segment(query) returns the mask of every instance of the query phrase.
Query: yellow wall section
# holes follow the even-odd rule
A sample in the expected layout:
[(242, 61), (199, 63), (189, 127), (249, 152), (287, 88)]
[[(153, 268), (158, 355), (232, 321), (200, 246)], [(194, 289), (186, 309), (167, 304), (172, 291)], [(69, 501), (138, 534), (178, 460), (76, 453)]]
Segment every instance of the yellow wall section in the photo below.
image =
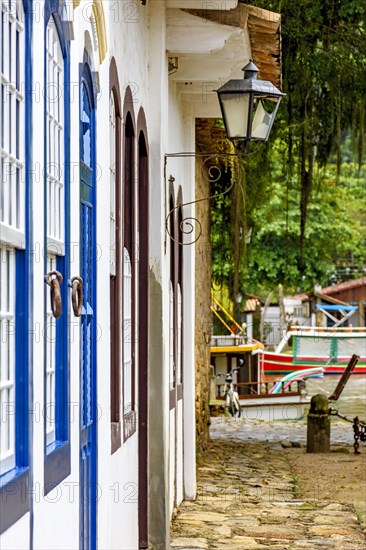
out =
[[(107, 40), (105, 22), (105, 18), (103, 5), (102, 0), (94, 0), (93, 3), (92, 8), (96, 26), (98, 42), (99, 56), (99, 60), (101, 64), (106, 56), (107, 50)], [(73, 0), (74, 10), (80, 4), (80, 0)]]

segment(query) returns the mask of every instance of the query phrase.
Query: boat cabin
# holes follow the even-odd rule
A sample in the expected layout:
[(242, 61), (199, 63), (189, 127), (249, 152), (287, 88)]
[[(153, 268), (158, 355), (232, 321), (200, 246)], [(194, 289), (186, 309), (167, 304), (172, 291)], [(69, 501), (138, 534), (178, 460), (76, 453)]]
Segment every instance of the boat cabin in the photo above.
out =
[(303, 418), (305, 405), (307, 405), (305, 382), (300, 376), (295, 380), (284, 379), (283, 381), (265, 379), (263, 367), (263, 345), (256, 341), (249, 341), (244, 336), (213, 336), (211, 346), (211, 362), (215, 375), (215, 389), (214, 393), (217, 400), (225, 400), (226, 380), (227, 373), (232, 373), (232, 381), (238, 393), (241, 407), (241, 413), (246, 419), (278, 420), (296, 420)]
[(214, 372), (216, 379), (216, 398), (223, 397), (225, 388), (225, 375), (235, 369), (240, 369), (232, 373), (234, 385), (238, 388), (239, 398), (251, 395), (258, 395), (260, 391), (261, 378), (260, 371), (259, 350), (263, 349), (263, 345), (258, 342), (246, 343), (244, 337), (240, 336), (230, 335), (228, 336), (213, 336), (211, 344), (211, 363), (214, 368)]

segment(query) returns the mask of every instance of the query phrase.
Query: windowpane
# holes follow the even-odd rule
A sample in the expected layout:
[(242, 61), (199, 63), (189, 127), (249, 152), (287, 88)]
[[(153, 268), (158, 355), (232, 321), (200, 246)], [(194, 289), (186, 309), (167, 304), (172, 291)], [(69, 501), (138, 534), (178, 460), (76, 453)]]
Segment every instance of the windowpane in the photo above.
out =
[[(123, 240), (124, 244), (123, 253), (123, 368), (124, 366), (123, 379), (124, 383), (123, 390), (123, 398), (124, 396), (123, 409), (125, 415), (134, 410), (134, 364), (136, 347), (134, 325), (135, 320), (134, 285), (134, 279), (135, 273), (132, 262), (136, 261), (134, 247), (135, 243), (134, 214), (134, 134), (132, 118), (130, 113), (128, 113), (125, 120), (124, 135), (125, 135), (124, 152), (124, 160), (123, 223), (124, 227)], [(125, 436), (132, 427), (125, 424), (124, 428)]]
[(132, 340), (133, 336), (132, 317), (132, 268), (130, 256), (128, 250), (124, 247), (124, 265), (123, 288), (123, 324), (124, 362), (124, 415), (132, 410), (133, 399), (132, 392)]
[(109, 116), (110, 126), (110, 137), (109, 141), (110, 153), (110, 274), (114, 276), (116, 273), (116, 149), (115, 145), (116, 143), (116, 119), (114, 95), (111, 92), (110, 99), (110, 112)]
[(82, 94), (82, 112), (81, 116), (82, 132), (81, 155), (82, 162), (91, 168), (91, 106), (89, 97), (87, 89), (84, 83), (83, 85)]
[(181, 287), (179, 283), (177, 286), (177, 384), (182, 384), (182, 298)]
[(11, 469), (15, 466), (15, 253), (14, 249), (1, 244), (0, 249), (0, 356), (0, 408), (1, 412), (0, 427), (0, 475)]
[(24, 176), (24, 52), (24, 36), (22, 2), (8, 2), (4, 0), (0, 0), (1, 14), (1, 66), (0, 79), (1, 87), (0, 91), (1, 113), (0, 153), (1, 163), (1, 194), (0, 223), (18, 231), (24, 232), (24, 199), (25, 195)]
[(60, 42), (55, 23), (51, 16), (47, 26), (46, 41), (46, 90), (45, 95), (47, 124), (46, 141), (47, 145), (46, 164), (48, 204), (47, 213), (47, 237), (60, 242), (64, 241), (64, 158), (64, 111), (63, 106), (64, 102), (63, 71), (64, 61)]
[[(51, 305), (50, 292), (47, 287), (46, 329), (45, 333), (46, 341), (46, 412), (46, 443), (49, 444), (55, 440), (55, 405), (56, 397), (55, 393), (56, 371), (56, 320), (52, 312)], [(47, 254), (47, 273), (56, 270), (56, 255)]]
[[(46, 272), (55, 271), (57, 267), (57, 256), (63, 255), (65, 209), (64, 154), (64, 60), (60, 40), (54, 19), (52, 15), (47, 23), (46, 36), (45, 63), (46, 75), (44, 99), (45, 103), (46, 150), (45, 167), (45, 172), (47, 180), (46, 193), (46, 222), (47, 248), (48, 252)], [(46, 444), (48, 445), (56, 440), (56, 385), (58, 373), (56, 362), (62, 360), (56, 356), (56, 339), (61, 347), (60, 338), (51, 306), (50, 290), (47, 286), (46, 297), (46, 328), (45, 332), (46, 360), (45, 366), (46, 382), (46, 399), (45, 404), (46, 426)]]
[(174, 294), (173, 285), (170, 280), (169, 293), (169, 381), (170, 389), (174, 389), (175, 385), (174, 348)]
[[(0, 85), (0, 109), (1, 113), (0, 138), (0, 177), (1, 181), (0, 204), (0, 271), (0, 408), (1, 412), (0, 425), (0, 475), (15, 467), (16, 463), (15, 437), (16, 411), (15, 379), (16, 375), (15, 335), (16, 327), (15, 304), (16, 267), (14, 241), (19, 247), (24, 240), (24, 203), (25, 197), (24, 168), (24, 36), (22, 2), (11, 2), (0, 0), (1, 22), (0, 36), (1, 42)], [(17, 237), (12, 243), (11, 230), (16, 230)], [(6, 225), (7, 231), (2, 231)], [(5, 234), (8, 241), (4, 241)]]

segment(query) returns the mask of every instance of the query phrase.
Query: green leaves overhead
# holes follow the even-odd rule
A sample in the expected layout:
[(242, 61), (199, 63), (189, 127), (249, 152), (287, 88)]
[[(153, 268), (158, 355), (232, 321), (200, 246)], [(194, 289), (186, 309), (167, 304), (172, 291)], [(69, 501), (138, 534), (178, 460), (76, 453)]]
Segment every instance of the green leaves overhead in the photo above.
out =
[(303, 265), (299, 260), (300, 214), (298, 207), (300, 196), (300, 190), (294, 187), (286, 198), (287, 189), (283, 184), (279, 173), (274, 174), (269, 189), (269, 200), (259, 206), (253, 214), (256, 229), (249, 253), (248, 263), (241, 280), (244, 288), (253, 292), (264, 291), (275, 287), (280, 282), (284, 282), (288, 291), (311, 290), (316, 283), (326, 286), (330, 283), (331, 276), (346, 268), (359, 274), (366, 261), (366, 170), (362, 170), (360, 178), (356, 177), (358, 173), (356, 165), (342, 165), (340, 184), (336, 184), (336, 167), (332, 166), (316, 175), (311, 200), (309, 204), (307, 224), (304, 237)]
[[(330, 276), (361, 275), (366, 262), (366, 172), (363, 164), (365, 156), (366, 98), (366, 0), (247, 0), (250, 4), (281, 13), (283, 90), (287, 95), (282, 102), (268, 143), (246, 161), (240, 183), (241, 195), (226, 197), (222, 203), (213, 205), (212, 224), (213, 252), (213, 274), (221, 278), (234, 297), (234, 274), (238, 273), (240, 293), (267, 291), (282, 282), (288, 290), (311, 290), (316, 283), (328, 285)], [(253, 226), (253, 237), (249, 246), (237, 237), (235, 223), (245, 229)], [(232, 205), (240, 200), (240, 212)]]

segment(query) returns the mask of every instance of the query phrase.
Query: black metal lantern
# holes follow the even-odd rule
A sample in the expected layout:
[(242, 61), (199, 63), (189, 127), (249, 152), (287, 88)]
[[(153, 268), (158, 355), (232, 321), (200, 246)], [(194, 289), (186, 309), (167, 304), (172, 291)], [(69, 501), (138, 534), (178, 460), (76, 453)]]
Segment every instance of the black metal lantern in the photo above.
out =
[(235, 79), (230, 80), (217, 90), (220, 106), (227, 135), (230, 140), (238, 140), (246, 142), (253, 141), (267, 141), (281, 100), (285, 94), (281, 93), (271, 82), (256, 79), (259, 71), (255, 64), (251, 60), (243, 69), (245, 78), (241, 80)]

